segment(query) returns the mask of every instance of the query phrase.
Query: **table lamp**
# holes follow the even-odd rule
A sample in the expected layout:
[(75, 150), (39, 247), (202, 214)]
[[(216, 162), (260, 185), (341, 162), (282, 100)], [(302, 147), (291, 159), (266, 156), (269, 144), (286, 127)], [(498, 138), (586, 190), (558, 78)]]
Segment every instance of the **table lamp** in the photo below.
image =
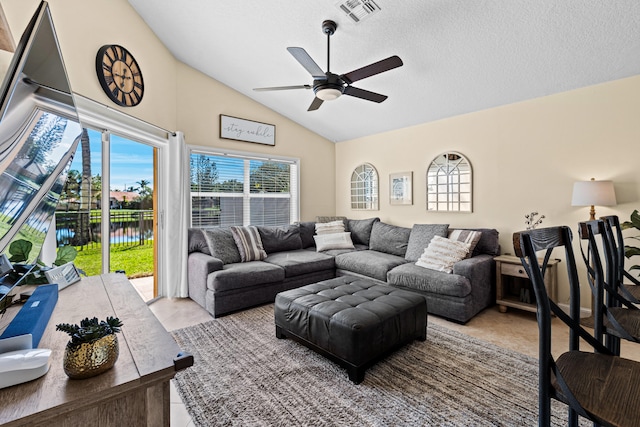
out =
[(597, 181), (593, 178), (589, 181), (579, 181), (574, 183), (572, 198), (572, 206), (590, 206), (590, 216), (589, 220), (595, 220), (595, 205), (602, 206), (615, 206), (617, 202), (616, 201), (614, 186), (612, 181)]

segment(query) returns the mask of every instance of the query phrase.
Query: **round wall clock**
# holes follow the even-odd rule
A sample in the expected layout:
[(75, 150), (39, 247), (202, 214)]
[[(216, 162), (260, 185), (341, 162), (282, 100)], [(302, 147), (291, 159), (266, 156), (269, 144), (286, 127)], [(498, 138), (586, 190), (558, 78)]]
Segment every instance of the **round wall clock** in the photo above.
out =
[(102, 88), (110, 99), (117, 104), (121, 106), (133, 106), (137, 105), (141, 102), (144, 91), (144, 84), (142, 75), (139, 66), (135, 59), (128, 50), (121, 46), (117, 45), (104, 45), (98, 51), (96, 58), (96, 68), (97, 76)]

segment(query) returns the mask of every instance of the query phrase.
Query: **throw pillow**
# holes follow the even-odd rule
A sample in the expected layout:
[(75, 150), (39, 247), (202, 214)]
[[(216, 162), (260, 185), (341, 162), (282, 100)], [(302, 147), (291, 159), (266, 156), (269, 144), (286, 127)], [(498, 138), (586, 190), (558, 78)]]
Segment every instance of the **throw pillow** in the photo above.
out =
[(374, 218), (365, 219), (359, 220), (353, 220), (351, 219), (347, 220), (348, 224), (348, 229), (352, 234), (351, 236), (354, 243), (361, 244), (369, 246), (371, 233), (372, 229), (374, 223), (381, 221), (376, 217)]
[(301, 222), (297, 223), (300, 229), (300, 235), (302, 243), (302, 249), (307, 248), (315, 245), (313, 237), (315, 233), (315, 222), (308, 221), (306, 222)]
[(464, 229), (456, 229), (450, 231), (448, 237), (449, 239), (471, 244), (467, 257), (468, 258), (472, 256), (475, 248), (483, 235), (480, 231), (476, 231)]
[(231, 231), (227, 228), (213, 228), (209, 229), (204, 229), (203, 233), (208, 245), (211, 256), (220, 259), (225, 264), (237, 263), (241, 261), (240, 255)]
[(319, 223), (326, 223), (335, 221), (339, 220), (343, 222), (345, 229), (345, 231), (350, 231), (348, 227), (348, 219), (344, 216), (317, 216), (316, 218), (316, 222)]
[(345, 232), (344, 224), (342, 220), (333, 221), (324, 223), (316, 223), (315, 227), (316, 229), (316, 234), (319, 235), (324, 234), (341, 233)]
[(447, 237), (447, 233), (449, 225), (447, 224), (414, 224), (411, 230), (411, 233), (409, 237), (405, 257), (407, 261), (415, 262), (419, 259), (425, 248), (427, 248), (434, 236)]
[(230, 228), (241, 258), (241, 262), (246, 262), (266, 259), (267, 255), (262, 245), (260, 234), (255, 226), (232, 226)]
[(257, 228), (262, 242), (263, 248), (268, 254), (285, 251), (302, 249), (302, 241), (300, 235), (300, 227), (295, 224), (294, 225), (282, 226), (258, 226)]
[(373, 224), (370, 237), (369, 248), (376, 251), (398, 256), (404, 257), (407, 249), (407, 244), (412, 229), (388, 224), (380, 221)]
[(314, 238), (316, 245), (316, 250), (317, 252), (333, 249), (355, 249), (352, 241), (350, 236), (350, 232), (343, 232), (341, 233), (335, 233), (327, 234), (315, 235)]
[(416, 263), (418, 266), (448, 273), (453, 272), (453, 265), (457, 262), (465, 258), (469, 252), (470, 244), (453, 240), (435, 235), (424, 252)]

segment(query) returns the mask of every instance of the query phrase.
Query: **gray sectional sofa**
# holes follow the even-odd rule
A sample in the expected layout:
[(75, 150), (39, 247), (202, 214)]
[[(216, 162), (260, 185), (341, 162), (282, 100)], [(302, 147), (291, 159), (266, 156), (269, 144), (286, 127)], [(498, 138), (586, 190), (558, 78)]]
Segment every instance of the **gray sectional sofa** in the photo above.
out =
[[(332, 249), (317, 253), (314, 239), (315, 222), (304, 222), (284, 227), (257, 226), (267, 256), (264, 260), (241, 262), (239, 253), (229, 228), (189, 229), (189, 247), (188, 266), (189, 296), (216, 317), (249, 307), (273, 301), (277, 293), (338, 276), (349, 275), (363, 278), (419, 293), (426, 298), (428, 312), (463, 324), (495, 301), (495, 264), (492, 258), (499, 254), (498, 232), (494, 229), (477, 229), (482, 235), (471, 256), (454, 264), (452, 274), (417, 266), (416, 262), (435, 234), (445, 238), (450, 230), (446, 224), (417, 224), (410, 228), (400, 227), (382, 222), (377, 218), (354, 220), (344, 218), (345, 231), (350, 231), (354, 249)], [(318, 217), (320, 223), (335, 219)]]

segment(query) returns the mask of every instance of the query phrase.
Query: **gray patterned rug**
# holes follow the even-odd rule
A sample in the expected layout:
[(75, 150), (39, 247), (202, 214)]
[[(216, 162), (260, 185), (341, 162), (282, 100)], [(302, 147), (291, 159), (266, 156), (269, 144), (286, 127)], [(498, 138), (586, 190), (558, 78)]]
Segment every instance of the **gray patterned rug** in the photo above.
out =
[[(273, 305), (267, 305), (172, 332), (180, 347), (195, 356), (194, 367), (176, 373), (175, 384), (195, 424), (201, 426), (423, 426), (537, 426), (537, 361), (531, 357), (507, 350), (437, 325), (429, 325), (426, 342), (415, 342), (399, 350), (367, 370), (364, 381), (357, 386), (349, 381), (345, 370), (314, 352), (291, 340), (280, 340), (275, 337), (273, 321)], [(566, 407), (554, 401), (552, 425), (565, 426)]]

